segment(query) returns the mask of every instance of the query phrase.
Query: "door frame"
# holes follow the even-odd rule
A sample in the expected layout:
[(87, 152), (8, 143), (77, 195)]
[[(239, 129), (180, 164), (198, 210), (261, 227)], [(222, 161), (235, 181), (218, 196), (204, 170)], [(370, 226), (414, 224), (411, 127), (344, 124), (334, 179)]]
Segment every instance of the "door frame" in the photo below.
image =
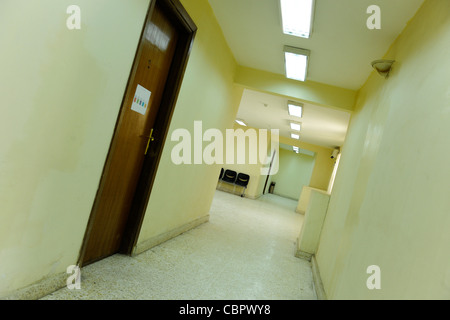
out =
[(270, 175), (272, 166), (275, 158), (276, 150), (274, 150), (274, 153), (273, 153), (271, 161), (269, 166), (268, 173), (266, 177), (266, 179), (263, 191), (263, 196), (266, 192), (266, 189)]
[[(124, 103), (127, 89), (136, 73), (140, 56), (140, 46), (148, 19), (153, 13), (156, 3), (162, 8), (176, 28), (178, 33), (178, 40), (163, 93), (162, 99), (155, 120), (153, 131), (154, 140), (149, 146), (140, 175), (122, 238), (119, 253), (131, 255), (138, 239), (151, 191), (153, 186), (161, 156), (183, 78), (197, 29), (195, 24), (181, 4), (179, 0), (151, 0), (143, 25), (133, 63), (123, 96), (113, 135), (114, 138), (119, 126), (122, 113), (126, 107)], [(96, 201), (95, 199), (78, 258), (78, 265), (82, 267), (85, 251), (95, 219)], [(111, 141), (96, 196), (96, 200), (103, 187), (102, 179), (108, 169), (108, 160), (115, 146), (115, 138)]]

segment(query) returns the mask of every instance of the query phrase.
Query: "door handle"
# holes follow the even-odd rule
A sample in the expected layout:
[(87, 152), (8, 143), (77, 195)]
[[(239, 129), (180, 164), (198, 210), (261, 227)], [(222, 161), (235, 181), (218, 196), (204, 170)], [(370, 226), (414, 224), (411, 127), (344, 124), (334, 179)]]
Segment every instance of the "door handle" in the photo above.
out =
[(146, 155), (147, 154), (150, 143), (151, 142), (155, 140), (154, 136), (153, 135), (153, 127), (150, 132), (150, 135), (148, 136), (144, 136), (140, 135), (143, 137), (149, 138), (148, 139), (148, 140), (146, 148), (144, 155)]

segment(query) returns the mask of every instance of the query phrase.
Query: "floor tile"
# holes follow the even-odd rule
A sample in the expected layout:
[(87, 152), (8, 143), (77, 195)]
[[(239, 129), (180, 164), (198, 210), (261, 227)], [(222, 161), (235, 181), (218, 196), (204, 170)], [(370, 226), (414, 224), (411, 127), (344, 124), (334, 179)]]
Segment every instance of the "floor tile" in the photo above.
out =
[(295, 213), (296, 201), (268, 194), (257, 200), (253, 200), (216, 190), (210, 213), (210, 221), (135, 257), (130, 257), (117, 254), (82, 268), (82, 277), (81, 290), (70, 290), (63, 288), (43, 298), (48, 300), (73, 299), (120, 299), (197, 300), (286, 300), (317, 299), (314, 289), (310, 262), (295, 257), (295, 245), (303, 219), (303, 215)]

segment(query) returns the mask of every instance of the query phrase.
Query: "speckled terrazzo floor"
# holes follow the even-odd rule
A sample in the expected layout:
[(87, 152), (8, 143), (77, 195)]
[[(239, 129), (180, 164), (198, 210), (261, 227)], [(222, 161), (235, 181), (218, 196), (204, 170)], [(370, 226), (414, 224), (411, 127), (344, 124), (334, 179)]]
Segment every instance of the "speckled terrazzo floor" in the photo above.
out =
[(270, 194), (264, 196), (257, 200), (251, 200), (220, 191), (216, 191), (210, 213), (210, 221), (135, 257), (129, 257), (118, 254), (82, 268), (81, 290), (61, 289), (41, 299), (117, 299), (200, 300), (283, 300), (316, 299), (312, 278), (311, 265), (308, 261), (294, 257), (295, 243), (300, 231), (303, 216), (294, 212), (297, 202)]

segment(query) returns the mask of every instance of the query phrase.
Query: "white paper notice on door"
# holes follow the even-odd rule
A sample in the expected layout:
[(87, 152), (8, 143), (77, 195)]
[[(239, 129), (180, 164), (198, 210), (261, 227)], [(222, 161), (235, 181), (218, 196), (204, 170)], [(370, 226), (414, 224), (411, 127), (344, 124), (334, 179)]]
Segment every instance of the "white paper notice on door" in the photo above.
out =
[(151, 92), (138, 84), (136, 90), (133, 100), (131, 108), (132, 110), (144, 115), (145, 115), (147, 109), (151, 94)]

